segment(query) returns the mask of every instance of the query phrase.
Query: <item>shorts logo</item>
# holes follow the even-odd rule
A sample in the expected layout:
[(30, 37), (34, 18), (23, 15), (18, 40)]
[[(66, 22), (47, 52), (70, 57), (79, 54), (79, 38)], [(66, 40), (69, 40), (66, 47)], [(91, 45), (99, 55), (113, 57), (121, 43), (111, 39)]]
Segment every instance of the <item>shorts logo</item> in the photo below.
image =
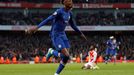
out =
[(58, 45), (59, 48), (61, 48), (61, 45)]

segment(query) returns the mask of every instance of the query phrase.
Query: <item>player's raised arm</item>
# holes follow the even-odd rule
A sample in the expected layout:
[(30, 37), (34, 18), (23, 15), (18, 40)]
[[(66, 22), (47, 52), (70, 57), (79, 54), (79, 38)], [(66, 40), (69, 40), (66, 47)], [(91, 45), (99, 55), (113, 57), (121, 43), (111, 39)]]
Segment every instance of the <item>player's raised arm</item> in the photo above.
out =
[(70, 18), (69, 23), (74, 30), (80, 34), (82, 34), (82, 33), (78, 28), (76, 25), (76, 24), (73, 18), (72, 13), (70, 13)]
[(80, 31), (76, 25), (76, 24), (73, 18), (72, 13), (70, 13), (71, 15), (69, 22), (69, 23), (73, 29), (77, 32), (86, 40), (87, 40), (86, 36)]
[(52, 21), (55, 17), (55, 15), (50, 15), (47, 19), (43, 20), (37, 27), (39, 28), (43, 26), (50, 21)]
[(50, 21), (51, 21), (57, 16), (58, 12), (58, 10), (56, 11), (51, 15), (40, 23), (40, 24), (29, 29), (24, 30), (28, 33), (31, 33), (36, 32), (39, 28), (43, 26)]

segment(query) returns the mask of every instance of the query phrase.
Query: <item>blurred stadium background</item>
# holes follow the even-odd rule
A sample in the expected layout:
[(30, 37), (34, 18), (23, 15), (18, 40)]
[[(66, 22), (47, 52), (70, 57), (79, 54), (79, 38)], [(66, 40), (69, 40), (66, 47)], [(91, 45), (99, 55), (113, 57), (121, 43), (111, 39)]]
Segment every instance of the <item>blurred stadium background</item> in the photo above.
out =
[[(98, 57), (100, 57), (100, 55), (103, 59), (105, 55), (106, 43), (106, 42), (111, 35), (115, 36), (115, 37), (120, 44), (117, 56), (118, 61), (123, 60), (129, 62), (133, 62), (134, 58), (134, 5), (134, 0), (73, 0), (74, 2), (74, 7), (73, 11), (74, 15), (74, 19), (76, 20), (76, 23), (79, 27), (84, 33), (87, 36), (88, 40), (86, 43), (77, 33), (72, 31), (72, 29), (68, 26), (66, 30), (67, 30), (67, 34), (70, 40), (71, 46), (70, 52), (71, 56), (74, 60), (82, 55), (83, 55), (82, 60), (85, 61), (86, 59), (86, 54), (89, 49), (90, 44), (94, 44), (97, 46), (98, 50)], [(30, 61), (34, 61), (35, 56), (39, 56), (40, 60), (39, 62), (42, 62), (43, 57), (45, 56), (48, 49), (48, 48), (52, 47), (50, 38), (49, 37), (49, 33), (51, 25), (49, 23), (45, 26), (41, 28), (38, 32), (33, 35), (29, 35), (25, 34), (25, 29), (28, 27), (34, 26), (39, 24), (42, 20), (46, 18), (51, 14), (58, 8), (62, 6), (62, 4), (60, 4), (60, 0), (0, 0), (0, 54), (1, 64), (6, 63), (4, 62), (9, 61), (5, 59), (9, 59), (12, 64), (12, 60), (17, 60), (17, 63), (29, 63)], [(57, 62), (53, 58), (51, 62)], [(16, 59), (13, 59), (15, 55)]]

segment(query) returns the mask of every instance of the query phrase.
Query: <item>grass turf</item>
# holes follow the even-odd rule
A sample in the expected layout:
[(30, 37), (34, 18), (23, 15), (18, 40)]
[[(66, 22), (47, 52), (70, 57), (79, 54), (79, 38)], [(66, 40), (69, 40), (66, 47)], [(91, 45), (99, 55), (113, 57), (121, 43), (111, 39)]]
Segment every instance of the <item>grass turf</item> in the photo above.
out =
[[(83, 64), (68, 64), (61, 74), (59, 75), (134, 75), (134, 63), (123, 63), (121, 64), (117, 63), (116, 65), (112, 64), (99, 64), (97, 65), (101, 68), (98, 70), (82, 70), (81, 67)], [(54, 75), (55, 72), (58, 66), (58, 64), (17, 64), (13, 65), (13, 64), (11, 65), (0, 65), (0, 75)]]

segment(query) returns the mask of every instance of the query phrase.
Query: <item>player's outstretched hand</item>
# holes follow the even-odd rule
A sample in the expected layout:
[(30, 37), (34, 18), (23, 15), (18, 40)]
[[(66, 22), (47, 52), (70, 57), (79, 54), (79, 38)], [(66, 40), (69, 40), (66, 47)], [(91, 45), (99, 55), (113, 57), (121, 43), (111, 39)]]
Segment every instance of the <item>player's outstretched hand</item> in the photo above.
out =
[(25, 29), (25, 31), (27, 34), (31, 34), (36, 32), (38, 29), (39, 28), (35, 26), (30, 28)]
[(87, 38), (86, 37), (83, 33), (81, 35), (87, 42)]

